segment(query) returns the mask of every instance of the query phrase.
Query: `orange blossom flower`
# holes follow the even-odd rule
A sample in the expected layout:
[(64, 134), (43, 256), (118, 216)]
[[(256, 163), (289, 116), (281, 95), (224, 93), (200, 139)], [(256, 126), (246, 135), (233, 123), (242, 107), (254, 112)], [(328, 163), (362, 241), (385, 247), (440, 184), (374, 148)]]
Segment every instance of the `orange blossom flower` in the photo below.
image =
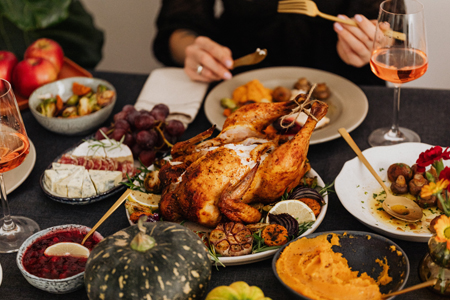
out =
[(449, 249), (450, 251), (450, 217), (444, 216), (446, 215), (441, 215), (440, 217), (434, 226), (437, 236), (436, 235), (436, 240), (441, 243), (447, 243), (447, 249)]

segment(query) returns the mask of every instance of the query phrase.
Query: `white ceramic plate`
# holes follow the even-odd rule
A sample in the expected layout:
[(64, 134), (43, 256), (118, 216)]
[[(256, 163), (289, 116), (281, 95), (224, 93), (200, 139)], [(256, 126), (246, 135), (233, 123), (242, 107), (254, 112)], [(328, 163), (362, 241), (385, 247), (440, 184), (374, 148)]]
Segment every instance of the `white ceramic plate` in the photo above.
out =
[[(220, 257), (219, 259), (225, 266), (229, 266), (238, 265), (248, 264), (260, 261), (270, 258), (276, 253), (278, 249), (277, 249), (267, 251), (254, 254), (232, 257)], [(327, 210), (328, 204), (328, 196), (326, 195), (322, 198), (324, 198), (325, 204), (322, 208), (316, 220), (310, 229), (304, 232), (301, 236), (304, 236), (312, 233), (316, 230), (323, 220), (325, 216)], [(184, 222), (183, 225), (193, 230), (200, 231), (210, 232), (212, 230), (203, 226), (190, 222)], [(305, 176), (312, 177), (317, 177), (317, 182), (319, 186), (325, 186), (325, 184), (317, 172), (312, 169)], [(128, 211), (125, 209), (127, 217), (129, 221), (131, 225), (136, 225), (128, 218), (130, 217)]]
[(265, 68), (247, 72), (234, 76), (231, 80), (225, 81), (219, 84), (207, 95), (204, 108), (206, 116), (211, 123), (216, 124), (217, 129), (221, 130), (226, 118), (223, 115), (223, 109), (220, 104), (220, 100), (225, 97), (231, 97), (234, 89), (254, 79), (258, 79), (265, 87), (273, 89), (278, 86), (283, 86), (288, 88), (292, 88), (297, 80), (302, 77), (306, 77), (311, 83), (326, 83), (331, 92), (330, 98), (325, 101), (330, 107), (326, 117), (330, 118), (330, 123), (324, 127), (314, 131), (310, 140), (310, 144), (316, 144), (339, 138), (340, 136), (337, 130), (342, 127), (346, 128), (350, 132), (359, 126), (366, 117), (368, 110), (368, 101), (366, 96), (362, 90), (356, 85), (343, 77), (327, 72), (314, 69), (298, 67), (274, 67), (270, 68)]
[[(343, 206), (355, 217), (365, 225), (382, 234), (391, 237), (409, 241), (420, 242), (427, 242), (432, 234), (430, 233), (418, 233), (411, 231), (400, 231), (397, 227), (377, 218), (372, 205), (373, 197), (373, 193), (379, 193), (382, 189), (380, 185), (358, 158), (358, 156), (345, 163), (341, 171), (335, 181), (335, 191)], [(399, 145), (375, 147), (363, 151), (364, 155), (372, 166), (382, 179), (388, 182), (387, 175), (387, 170), (392, 163), (404, 163), (412, 166), (416, 161), (420, 153), (433, 147), (432, 145), (420, 143), (404, 143)]]
[(24, 182), (31, 172), (34, 167), (36, 160), (36, 151), (33, 143), (29, 139), (30, 143), (29, 153), (21, 165), (14, 169), (10, 171), (4, 173), (5, 185), (7, 193), (8, 194), (12, 192)]
[(3, 274), (2, 273), (2, 268), (0, 264), (0, 284), (1, 286)]

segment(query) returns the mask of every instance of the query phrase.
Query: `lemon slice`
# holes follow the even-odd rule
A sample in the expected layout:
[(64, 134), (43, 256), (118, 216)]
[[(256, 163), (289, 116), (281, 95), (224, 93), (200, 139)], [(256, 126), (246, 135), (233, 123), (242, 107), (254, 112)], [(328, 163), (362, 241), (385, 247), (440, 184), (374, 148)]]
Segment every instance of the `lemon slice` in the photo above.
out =
[[(304, 202), (297, 200), (284, 200), (277, 203), (269, 212), (271, 214), (275, 214), (288, 213), (297, 220), (299, 224), (301, 223), (315, 221), (316, 219), (314, 213), (309, 206), (307, 206)], [(266, 218), (266, 223), (269, 223), (269, 219), (268, 214)]]
[(82, 245), (78, 243), (68, 242), (60, 242), (62, 243), (57, 243), (47, 248), (44, 253), (47, 256), (65, 256), (82, 257), (86, 258), (88, 257), (90, 253), (89, 249)]
[(149, 193), (145, 193), (137, 191), (132, 191), (132, 193), (127, 197), (128, 201), (133, 201), (138, 203), (144, 206), (150, 207), (153, 211), (157, 209), (158, 209), (158, 205), (161, 197), (161, 195), (157, 195)]

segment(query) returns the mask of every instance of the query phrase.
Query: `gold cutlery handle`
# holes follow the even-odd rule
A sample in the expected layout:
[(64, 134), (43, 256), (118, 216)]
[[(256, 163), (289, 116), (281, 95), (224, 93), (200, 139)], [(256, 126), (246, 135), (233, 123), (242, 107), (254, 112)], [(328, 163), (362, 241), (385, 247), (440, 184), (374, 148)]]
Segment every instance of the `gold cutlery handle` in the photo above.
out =
[(113, 205), (104, 215), (85, 236), (80, 245), (84, 245), (85, 242), (96, 230), (115, 210), (124, 202), (131, 193), (132, 191), (131, 189), (127, 189), (122, 195)]
[(433, 279), (410, 287), (391, 293), (384, 295), (382, 295), (382, 299), (386, 299), (391, 297), (394, 296), (402, 294), (419, 289), (430, 286), (432, 286), (436, 285), (437, 281), (437, 279)]
[(354, 141), (344, 127), (337, 130), (357, 155), (358, 157), (361, 161), (375, 178), (379, 183), (387, 194), (390, 193), (387, 187), (384, 183), (380, 176), (379, 176), (370, 164), (365, 157), (362, 152)]
[(338, 17), (319, 12), (318, 15), (323, 18), (326, 19), (337, 22), (342, 23), (349, 25), (355, 26), (356, 27), (358, 26), (356, 22), (354, 20), (348, 19), (342, 19)]

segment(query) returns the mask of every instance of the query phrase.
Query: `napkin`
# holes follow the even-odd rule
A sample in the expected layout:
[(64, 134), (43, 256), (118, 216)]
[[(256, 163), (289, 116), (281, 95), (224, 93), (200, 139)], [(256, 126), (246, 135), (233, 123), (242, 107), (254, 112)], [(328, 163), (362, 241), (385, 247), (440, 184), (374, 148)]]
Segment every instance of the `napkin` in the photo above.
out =
[(185, 128), (194, 120), (199, 110), (208, 87), (208, 83), (196, 82), (191, 80), (186, 74), (182, 68), (164, 68), (153, 70), (145, 83), (136, 101), (135, 108), (139, 109), (151, 110), (156, 104), (165, 103), (169, 108), (170, 113), (166, 120), (176, 119), (180, 121), (184, 124)]

